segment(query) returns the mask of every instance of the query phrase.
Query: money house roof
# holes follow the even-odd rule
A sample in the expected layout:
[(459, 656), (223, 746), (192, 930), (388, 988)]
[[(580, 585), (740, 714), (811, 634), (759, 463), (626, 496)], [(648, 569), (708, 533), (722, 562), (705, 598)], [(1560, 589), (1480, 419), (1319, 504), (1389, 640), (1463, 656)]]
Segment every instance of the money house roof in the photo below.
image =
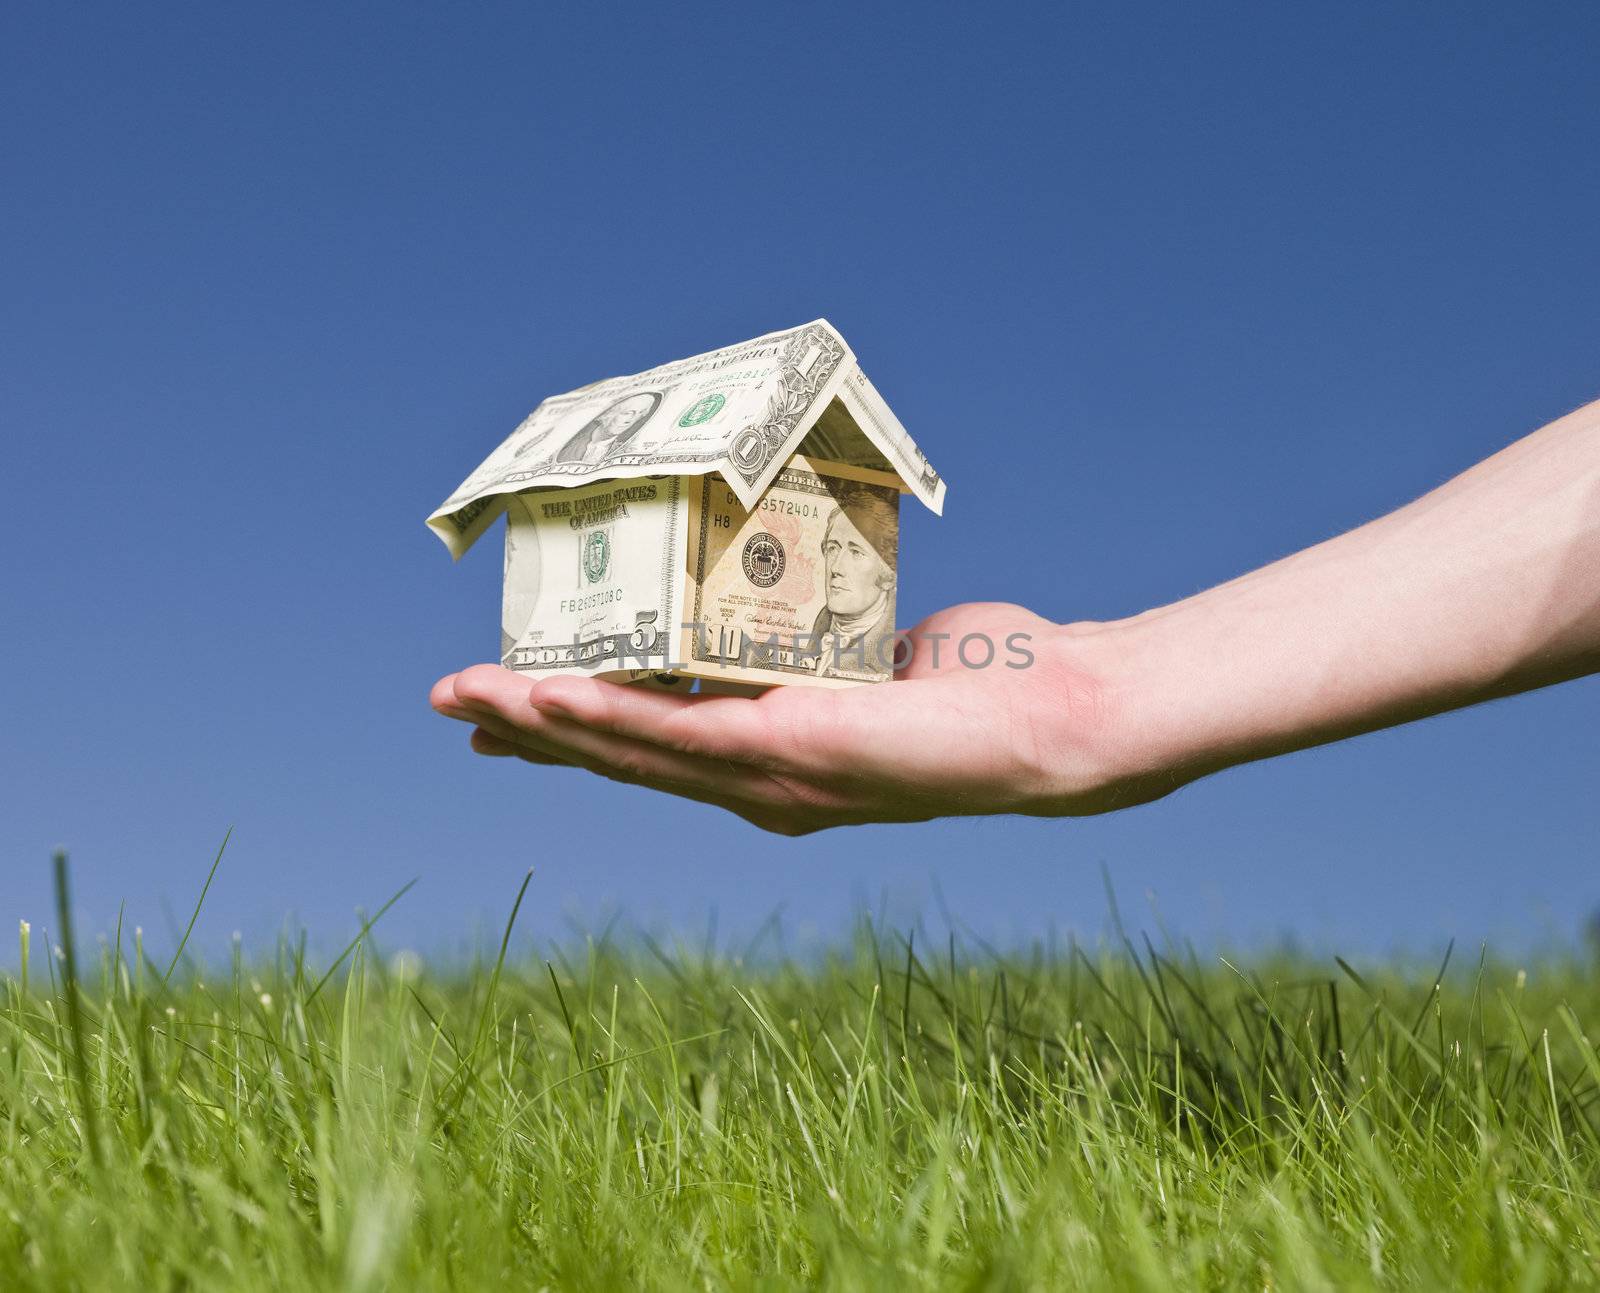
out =
[(456, 558), (463, 554), (506, 508), (506, 496), (530, 490), (565, 488), (607, 479), (720, 472), (746, 508), (753, 507), (794, 452), (891, 472), (935, 513), (942, 512), (945, 484), (864, 373), (850, 347), (832, 325), (821, 319), (626, 376), (609, 378), (542, 401), (426, 520)]

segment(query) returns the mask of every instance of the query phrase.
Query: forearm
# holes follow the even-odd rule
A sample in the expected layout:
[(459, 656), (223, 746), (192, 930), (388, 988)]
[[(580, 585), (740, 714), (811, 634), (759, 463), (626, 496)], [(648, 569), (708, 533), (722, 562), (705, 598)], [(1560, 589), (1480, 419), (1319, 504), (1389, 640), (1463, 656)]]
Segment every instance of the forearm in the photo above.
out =
[(1191, 598), (1124, 621), (1079, 630), (1080, 641), (1101, 660), (1115, 758), (1130, 781), (1153, 780), (1152, 794), (1218, 769), (1600, 670), (1600, 405), (1598, 401), (1527, 437), (1393, 514)]
[(781, 686), (756, 699), (666, 695), (582, 677), (532, 680), (496, 666), (479, 666), (439, 680), (432, 701), (441, 712), (474, 725), (474, 749), (543, 764), (574, 765), (728, 808), (764, 829), (795, 834), (841, 824), (995, 812), (1090, 814), (1150, 799), (1213, 770), (1600, 670), (1600, 403), (1545, 428), (1392, 515), (1184, 601), (1115, 623), (1058, 626), (1017, 605), (972, 603), (934, 613), (914, 633), (933, 641), (1020, 638), (1034, 647), (1034, 667), (978, 669), (916, 649), (891, 685), (831, 692)]

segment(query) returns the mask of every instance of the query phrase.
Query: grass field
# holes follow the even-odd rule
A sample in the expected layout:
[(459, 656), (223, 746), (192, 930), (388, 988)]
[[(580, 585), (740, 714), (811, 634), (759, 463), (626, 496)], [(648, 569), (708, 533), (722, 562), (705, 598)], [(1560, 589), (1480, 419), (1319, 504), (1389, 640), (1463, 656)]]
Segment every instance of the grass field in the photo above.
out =
[(334, 965), (310, 966), (296, 947), (201, 968), (184, 956), (156, 957), (125, 929), (87, 951), (58, 913), (51, 955), (24, 929), (20, 972), (4, 983), (0, 1283), (6, 1289), (985, 1288), (1550, 1288), (1600, 1285), (1600, 1055), (1600, 988), (1585, 964), (1455, 964), (1436, 976), (1287, 958), (1236, 965), (1143, 944), (1006, 956), (922, 942), (866, 923), (834, 958), (804, 964), (748, 963), (634, 941), (507, 956), (437, 974), (375, 950), (381, 925)]

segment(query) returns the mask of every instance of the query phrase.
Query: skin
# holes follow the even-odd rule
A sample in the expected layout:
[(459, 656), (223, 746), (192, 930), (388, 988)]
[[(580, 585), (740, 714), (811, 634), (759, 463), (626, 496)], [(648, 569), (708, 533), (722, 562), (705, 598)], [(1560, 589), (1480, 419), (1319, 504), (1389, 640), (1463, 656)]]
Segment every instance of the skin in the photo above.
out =
[[(893, 683), (842, 690), (778, 687), (757, 698), (667, 695), (574, 676), (531, 680), (493, 665), (478, 665), (440, 679), (431, 693), (435, 710), (471, 725), (475, 751), (562, 769), (576, 768), (724, 807), (766, 830), (793, 836), (839, 825), (992, 813), (1080, 816), (1145, 802), (1221, 769), (1600, 671), (1600, 401), (1548, 425), (1386, 517), (1182, 601), (1120, 621), (1055, 624), (1018, 605), (976, 602), (939, 611), (912, 630), (924, 648), (946, 633), (938, 659), (920, 647)], [(966, 669), (951, 647), (970, 633), (984, 633), (1001, 648), (991, 668)], [(1003, 643), (1015, 632), (1030, 634), (1031, 668), (1006, 669)]]

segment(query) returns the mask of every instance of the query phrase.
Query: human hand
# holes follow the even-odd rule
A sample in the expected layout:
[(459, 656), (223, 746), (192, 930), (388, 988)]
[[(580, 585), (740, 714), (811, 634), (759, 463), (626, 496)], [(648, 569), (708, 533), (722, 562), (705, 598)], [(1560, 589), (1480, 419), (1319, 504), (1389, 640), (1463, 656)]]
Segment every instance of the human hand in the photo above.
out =
[[(1058, 626), (1012, 604), (974, 603), (939, 612), (912, 630), (913, 657), (892, 683), (835, 690), (779, 686), (755, 699), (664, 693), (577, 677), (532, 680), (495, 666), (477, 666), (440, 680), (431, 698), (438, 712), (473, 724), (476, 751), (548, 765), (571, 765), (727, 808), (766, 830), (799, 835), (834, 825), (982, 813), (1086, 814), (1143, 802), (1222, 769), (1600, 671), (1600, 400), (1511, 445), (1404, 509), (1213, 588), (1125, 620)], [(968, 668), (954, 646), (975, 633), (998, 648), (988, 668)], [(1015, 634), (1026, 634), (1027, 668), (998, 651)]]
[[(1133, 800), (1112, 771), (1110, 693), (1091, 658), (1088, 639), (1012, 604), (973, 603), (938, 612), (912, 630), (913, 656), (892, 683), (837, 689), (780, 685), (753, 699), (708, 695), (678, 695), (570, 675), (539, 680), (492, 665), (475, 666), (439, 680), (430, 699), (437, 712), (473, 724), (472, 747), (481, 755), (518, 757), (531, 764), (582, 767), (606, 777), (721, 806), (766, 830), (795, 836), (838, 825), (1005, 812), (1056, 814), (1095, 812)], [(986, 636), (996, 649), (987, 668), (969, 668), (957, 656), (957, 644), (971, 634)]]

